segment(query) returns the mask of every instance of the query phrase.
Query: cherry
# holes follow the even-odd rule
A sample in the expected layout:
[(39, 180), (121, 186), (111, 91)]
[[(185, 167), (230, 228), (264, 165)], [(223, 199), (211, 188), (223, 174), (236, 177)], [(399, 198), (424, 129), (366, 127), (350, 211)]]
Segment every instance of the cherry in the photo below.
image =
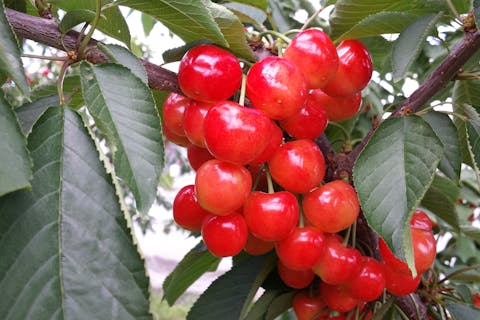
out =
[(194, 185), (187, 185), (179, 190), (176, 196), (173, 203), (173, 217), (175, 222), (183, 228), (192, 231), (200, 231), (203, 221), (210, 213), (206, 210), (201, 207), (198, 202), (195, 194)]
[(296, 293), (293, 299), (292, 305), (294, 313), (298, 320), (319, 320), (328, 317), (330, 312), (327, 307), (322, 297), (319, 293), (311, 292), (311, 290), (301, 290)]
[(472, 299), (473, 305), (477, 307), (478, 308), (480, 308), (480, 293), (476, 293), (472, 294)]
[(200, 166), (204, 163), (209, 160), (214, 159), (214, 158), (206, 148), (199, 147), (193, 144), (189, 144), (187, 147), (187, 157), (191, 167), (196, 171), (197, 171)]
[(339, 61), (337, 51), (334, 44), (328, 35), (320, 29), (311, 28), (300, 32), (295, 36), (285, 50), (283, 57), (290, 61), (298, 67), (304, 75), (309, 88), (322, 88), (332, 79), (337, 69)]
[(335, 235), (326, 235), (325, 240), (325, 248), (323, 253), (312, 268), (315, 273), (325, 282), (334, 285), (345, 283), (352, 280), (353, 278), (357, 276), (361, 266), (361, 254), (357, 249), (343, 245), (339, 236)]
[(224, 216), (212, 215), (206, 218), (203, 223), (201, 229), (202, 236), (206, 246), (213, 255), (220, 257), (234, 256), (241, 252), (244, 247), (247, 240), (248, 230), (244, 218), (240, 213), (235, 212)]
[(207, 44), (194, 47), (187, 52), (182, 59), (179, 66), (178, 77), (179, 86), (184, 94), (192, 99), (204, 102), (217, 102), (231, 97), (239, 88), (241, 84), (242, 74), (242, 70), (238, 59), (231, 53), (214, 45)]
[(216, 159), (212, 159), (204, 163), (197, 171), (195, 182), (195, 190), (198, 201), (203, 208), (217, 215), (224, 215), (241, 208), (250, 192), (252, 185), (252, 180), (249, 171), (244, 167), (232, 163), (221, 161)]
[(223, 101), (213, 106), (206, 115), (204, 125), (205, 142), (209, 151), (218, 159), (236, 163), (241, 165), (246, 164), (254, 160), (262, 154), (269, 144), (274, 126), (273, 122), (266, 114), (259, 110), (244, 107), (232, 101)]
[(337, 71), (331, 80), (322, 90), (327, 94), (331, 96), (340, 96), (345, 97), (350, 96), (362, 90), (367, 85), (371, 78), (373, 70), (373, 64), (369, 53), (365, 46), (360, 41), (353, 39), (342, 41), (337, 47), (337, 51), (339, 58), (339, 63)]
[(350, 281), (345, 284), (345, 286), (352, 296), (363, 301), (372, 301), (378, 298), (382, 293), (385, 288), (385, 283), (386, 285), (384, 266), (380, 262), (370, 257), (362, 256), (361, 263), (361, 268), (358, 274)]
[(186, 147), (191, 143), (185, 135), (178, 135), (174, 133), (164, 124), (162, 127), (162, 131), (164, 136), (166, 140), (170, 142), (183, 147)]
[(305, 193), (318, 185), (323, 179), (325, 172), (325, 162), (322, 154), (318, 146), (311, 139), (301, 139), (287, 142), (280, 146), (273, 155), (268, 162), (268, 166), (273, 179), (280, 185), (290, 192), (297, 193)]
[(285, 238), (277, 242), (275, 246), (276, 251), (279, 258), (286, 267), (296, 270), (305, 270), (313, 267), (323, 253), (324, 247), (325, 237), (321, 231), (308, 227), (297, 227)]
[(262, 240), (254, 236), (250, 233), (249, 232), (247, 239), (244, 249), (247, 253), (251, 255), (256, 256), (262, 255), (270, 251), (274, 248), (274, 243), (272, 242)]
[(323, 298), (329, 309), (342, 313), (352, 310), (357, 306), (360, 301), (352, 296), (348, 290), (344, 286), (340, 285), (333, 285), (323, 282), (321, 284), (321, 293)]
[(344, 97), (335, 97), (327, 95), (326, 93), (319, 89), (309, 91), (310, 100), (312, 100), (312, 104), (316, 104), (320, 106), (325, 110), (327, 114), (328, 120), (335, 122), (343, 121), (349, 119), (355, 115), (360, 109), (362, 101), (362, 96), (361, 92), (354, 93), (353, 95)]
[(405, 267), (399, 270), (395, 268), (395, 266), (389, 264), (384, 261), (382, 263), (384, 267), (385, 275), (385, 286), (387, 290), (391, 293), (395, 295), (404, 295), (409, 294), (415, 291), (419, 284), (421, 279), (421, 275), (419, 274), (415, 277), (413, 277), (405, 262)]
[(336, 233), (352, 225), (358, 217), (360, 211), (360, 207), (357, 195), (352, 186), (343, 180), (336, 180), (327, 183), (319, 187), (312, 190), (306, 194), (302, 202), (302, 207), (305, 215), (310, 223), (322, 231), (330, 233)]
[(292, 116), (299, 111), (304, 104), (307, 92), (307, 86), (303, 75), (299, 69), (289, 61), (279, 57), (269, 56), (254, 64), (250, 69), (247, 75), (246, 84), (246, 94), (254, 107), (265, 112), (271, 118), (277, 120), (283, 119)]
[(261, 164), (269, 160), (278, 148), (279, 148), (283, 141), (283, 133), (281, 129), (273, 122), (272, 123), (270, 133), (270, 138), (266, 139), (268, 140), (268, 144), (260, 155), (250, 162), (252, 164)]
[(185, 136), (183, 121), (185, 111), (190, 105), (191, 99), (179, 94), (171, 92), (167, 97), (163, 104), (162, 113), (162, 117), (164, 126), (167, 126), (170, 131), (176, 135)]
[(183, 121), (183, 125), (185, 133), (190, 142), (200, 147), (206, 148), (204, 129), (204, 120), (207, 113), (213, 105), (197, 101), (192, 101), (189, 107), (185, 111)]
[(299, 219), (299, 206), (296, 197), (291, 193), (287, 191), (282, 191), (274, 193), (266, 193), (258, 191), (251, 193), (246, 200), (243, 207), (243, 213), (250, 231), (256, 237), (266, 241), (278, 241), (283, 239), (288, 236), (291, 231), (296, 227)]
[(327, 112), (323, 106), (317, 102), (311, 90), (307, 96), (305, 103), (301, 109), (295, 115), (279, 121), (281, 127), (285, 129), (289, 135), (297, 139), (302, 139), (306, 138), (310, 139), (314, 139), (322, 134), (327, 126), (328, 120)]
[(310, 269), (302, 270), (294, 270), (287, 267), (280, 261), (278, 261), (277, 266), (277, 270), (280, 277), (285, 284), (290, 287), (298, 289), (306, 288), (314, 280), (315, 274)]

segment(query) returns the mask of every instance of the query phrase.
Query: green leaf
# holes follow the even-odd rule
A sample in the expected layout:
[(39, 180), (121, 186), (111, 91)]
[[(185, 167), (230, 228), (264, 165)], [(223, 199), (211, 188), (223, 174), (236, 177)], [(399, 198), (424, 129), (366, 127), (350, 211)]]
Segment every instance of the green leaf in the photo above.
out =
[(475, 21), (476, 26), (479, 26), (480, 24), (480, 1), (478, 0), (473, 0), (473, 13)]
[(202, 241), (200, 243), (187, 253), (181, 261), (177, 265), (173, 271), (168, 275), (163, 284), (164, 297), (170, 305), (173, 305), (175, 302), (186, 290), (189, 287), (205, 273), (215, 271), (220, 263), (221, 259), (212, 255), (206, 248)]
[(30, 187), (30, 179), (32, 175), (31, 162), (26, 146), (26, 141), (22, 133), (18, 122), (14, 112), (11, 107), (0, 93), (0, 163), (2, 164), (0, 167), (0, 196), (16, 190)]
[(412, 65), (417, 59), (422, 49), (425, 45), (426, 38), (432, 33), (437, 23), (444, 14), (441, 12), (436, 14), (431, 14), (423, 16), (417, 19), (402, 31), (399, 37), (394, 43), (392, 55), (393, 77), (395, 82), (403, 78)]
[(254, 25), (260, 27), (266, 19), (267, 17), (266, 13), (260, 9), (254, 8), (250, 6), (237, 3), (231, 1), (230, 3), (223, 4), (231, 11), (240, 19), (242, 23), (246, 23)]
[(480, 319), (480, 310), (464, 304), (449, 302), (447, 302), (446, 307), (447, 310), (453, 315), (454, 319), (461, 320), (476, 320)]
[(149, 15), (142, 13), (141, 15), (141, 19), (144, 32), (145, 36), (148, 37), (153, 29), (156, 23), (156, 20)]
[(138, 211), (143, 214), (147, 213), (155, 199), (157, 186), (163, 166), (163, 145), (161, 131), (160, 120), (150, 91), (144, 82), (131, 73), (129, 69), (113, 63), (108, 63), (92, 67), (86, 63), (82, 63), (80, 67), (83, 94), (89, 111), (99, 129), (105, 136), (112, 152), (116, 175), (128, 186), (135, 198)]
[(111, 61), (117, 63), (126, 67), (136, 76), (142, 80), (146, 84), (148, 84), (148, 79), (146, 71), (143, 65), (139, 59), (130, 51), (122, 46), (109, 44), (99, 44), (98, 47), (109, 57)]
[(187, 320), (220, 319), (241, 319), (246, 315), (246, 310), (258, 289), (275, 265), (277, 259), (272, 255), (269, 254), (261, 256), (251, 257), (236, 265), (230, 270), (213, 282), (194, 304), (188, 313)]
[(4, 0), (5, 7), (6, 7), (22, 12), (26, 12), (26, 0)]
[(30, 89), (25, 74), (20, 55), (21, 55), (17, 40), (6, 17), (3, 1), (0, 1), (0, 35), (1, 33), (0, 42), (0, 70), (9, 75), (24, 95), (28, 97), (30, 94)]
[(17, 116), (23, 132), (27, 137), (35, 123), (40, 117), (49, 107), (54, 106), (59, 104), (59, 95), (53, 95), (51, 96), (46, 96), (25, 104), (15, 109)]
[(185, 54), (192, 48), (202, 44), (212, 44), (212, 41), (208, 40), (199, 40), (191, 42), (190, 42), (186, 44), (179, 47), (172, 48), (165, 51), (162, 54), (163, 61), (166, 63), (172, 63), (170, 62), (180, 61)]
[(392, 49), (393, 45), (391, 41), (387, 41), (386, 39), (381, 36), (375, 36), (371, 37), (362, 39), (362, 43), (366, 46), (372, 58), (374, 69), (382, 74), (386, 74), (386, 73), (391, 71), (391, 59)]
[(475, 226), (468, 225), (464, 225), (460, 227), (463, 234), (464, 234), (471, 239), (476, 241), (479, 245), (480, 243), (480, 228), (475, 227)]
[(241, 3), (244, 4), (252, 6), (260, 9), (264, 11), (266, 11), (268, 7), (268, 0), (234, 0), (233, 2)]
[(150, 15), (161, 22), (171, 31), (177, 35), (187, 43), (193, 41), (201, 39), (208, 39), (216, 43), (225, 46), (229, 46), (222, 34), (219, 27), (208, 9), (209, 0), (186, 1), (174, 0), (145, 0), (143, 1), (131, 0), (122, 1), (122, 5), (127, 6)]
[(291, 291), (280, 295), (273, 300), (269, 308), (265, 317), (266, 320), (273, 320), (288, 310), (292, 305), (292, 303), (294, 296), (296, 292), (295, 291)]
[(294, 0), (288, 0), (284, 1), (269, 1), (269, 11), (272, 18), (276, 27), (279, 31), (283, 33), (288, 31), (288, 30), (301, 27), (301, 24), (293, 18), (298, 8), (298, 1), (296, 4)]
[(255, 61), (255, 58), (251, 49), (247, 42), (243, 25), (235, 14), (230, 11), (224, 6), (212, 2), (208, 4), (208, 9), (210, 10), (211, 14), (220, 28), (228, 44), (228, 48), (239, 57), (245, 58), (250, 61)]
[(421, 204), (422, 206), (435, 214), (455, 229), (459, 229), (459, 219), (455, 204), (456, 201), (459, 197), (461, 188), (451, 180), (436, 174), (434, 179), (427, 192), (423, 198)]
[(387, 243), (395, 255), (407, 262), (412, 270), (414, 265), (410, 231), (409, 225), (412, 213), (418, 206), (433, 180), (436, 168), (443, 154), (443, 145), (432, 129), (423, 119), (417, 116), (394, 118), (388, 119), (381, 123), (355, 162), (353, 176), (355, 185), (363, 211), (369, 224)]
[(56, 106), (46, 111), (33, 128), (28, 140), (28, 147), (32, 155), (34, 166), (31, 191), (19, 191), (0, 198), (0, 286), (7, 294), (0, 299), (0, 319), (150, 319), (148, 299), (148, 283), (143, 262), (132, 242), (130, 230), (121, 211), (111, 179), (106, 173), (93, 143), (79, 116), (69, 109)]
[(58, 26), (60, 32), (64, 34), (78, 25), (85, 22), (92, 22), (96, 15), (95, 11), (90, 10), (81, 9), (69, 11), (65, 14)]
[(440, 139), (442, 143), (445, 147), (444, 154), (440, 162), (439, 169), (448, 177), (454, 181), (458, 182), (460, 178), (461, 166), (462, 159), (461, 158), (461, 150), (458, 131), (452, 120), (447, 114), (439, 112), (430, 112), (423, 116), (423, 119), (427, 121)]
[[(130, 46), (130, 32), (127, 24), (118, 6), (115, 6), (102, 11), (102, 14), (106, 19), (100, 19), (97, 28), (107, 35), (122, 42), (128, 46)], [(97, 0), (78, 0), (74, 1), (68, 0), (51, 0), (49, 2), (68, 12), (74, 10), (89, 10), (96, 11), (96, 4)], [(108, 2), (113, 2), (109, 0)]]
[(470, 120), (466, 122), (467, 137), (470, 149), (477, 168), (480, 168), (480, 120)]
[[(78, 109), (85, 104), (83, 97), (81, 93), (80, 75), (71, 75), (66, 77), (63, 82), (63, 87), (64, 95), (66, 96), (69, 107), (73, 109)], [(31, 99), (34, 101), (40, 98), (50, 96), (58, 95), (58, 90), (56, 82), (50, 82), (33, 88), (32, 93)]]
[(459, 80), (455, 81), (455, 85), (452, 99), (453, 99), (454, 103), (459, 104), (468, 104), (472, 106), (480, 106), (480, 80)]
[(244, 320), (261, 320), (265, 318), (265, 315), (273, 301), (283, 292), (279, 290), (266, 290), (259, 299), (255, 302), (247, 315)]
[[(473, 241), (465, 235), (460, 234), (455, 237), (455, 252), (457, 257), (464, 263), (468, 263), (469, 260), (478, 256), (478, 253), (476, 247), (475, 242)], [(465, 281), (466, 275), (470, 277), (475, 276), (480, 280), (480, 272), (476, 271), (469, 274), (464, 274), (462, 278), (456, 278), (459, 279), (464, 279)], [(470, 281), (475, 281), (474, 279)]]

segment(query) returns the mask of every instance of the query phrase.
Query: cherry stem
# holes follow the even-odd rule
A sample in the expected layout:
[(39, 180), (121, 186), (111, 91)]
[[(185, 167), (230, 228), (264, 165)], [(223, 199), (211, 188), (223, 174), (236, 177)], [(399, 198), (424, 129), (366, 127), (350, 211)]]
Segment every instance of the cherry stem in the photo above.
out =
[(63, 89), (64, 81), (68, 68), (71, 62), (70, 60), (66, 60), (62, 65), (57, 83), (57, 89), (59, 96), (59, 100), (60, 105), (65, 105), (66, 103), (66, 99), (64, 95)]
[(302, 31), (306, 29), (317, 17), (317, 16), (326, 8), (322, 6), (309, 18), (307, 20), (301, 28), (300, 30)]
[(441, 284), (447, 281), (453, 277), (468, 271), (473, 270), (480, 269), (480, 264), (477, 264), (475, 265), (463, 268), (459, 270), (453, 272), (448, 275), (444, 278), (437, 283), (440, 284)]
[(241, 90), (240, 93), (239, 102), (238, 100), (239, 105), (243, 106), (245, 105), (246, 87), (246, 75), (242, 74)]
[(350, 226), (347, 230), (346, 234), (343, 241), (343, 245), (346, 246), (347, 246), (350, 239), (350, 237), (352, 230), (352, 226)]
[(352, 226), (352, 239), (351, 243), (353, 248), (357, 247), (356, 246), (356, 242), (357, 226), (357, 220), (355, 220)]
[(411, 300), (412, 300), (412, 304), (414, 305), (415, 311), (418, 319), (421, 320), (422, 318), (420, 312), (419, 307), (416, 300), (412, 295), (413, 294), (410, 294), (408, 295)]
[(102, 8), (101, 4), (101, 0), (97, 0), (96, 3), (96, 11), (95, 16), (91, 24), (91, 26), (87, 34), (86, 35), (83, 39), (78, 49), (79, 56), (82, 58), (84, 57), (84, 51), (93, 35), (101, 16)]
[(305, 225), (305, 220), (304, 213), (302, 205), (301, 205), (303, 201), (303, 197), (302, 195), (298, 195), (297, 197), (299, 205), (299, 218), (298, 227), (303, 228)]
[(266, 30), (262, 32), (257, 36), (261, 37), (265, 37), (267, 35), (272, 35), (279, 39), (280, 39), (287, 44), (291, 42), (291, 39), (286, 36), (283, 34), (279, 32), (272, 30)]
[(61, 57), (51, 56), (46, 56), (31, 54), (23, 54), (20, 56), (27, 58), (40, 59), (54, 61), (67, 61), (69, 58), (66, 56)]
[(261, 178), (262, 174), (262, 170), (266, 169), (265, 168), (265, 164), (262, 164), (258, 171), (258, 173), (256, 177), (252, 187), (252, 191), (254, 191), (256, 190)]
[(268, 167), (266, 167), (266, 176), (268, 189), (268, 193), (271, 194), (275, 193), (275, 192), (271, 176)]

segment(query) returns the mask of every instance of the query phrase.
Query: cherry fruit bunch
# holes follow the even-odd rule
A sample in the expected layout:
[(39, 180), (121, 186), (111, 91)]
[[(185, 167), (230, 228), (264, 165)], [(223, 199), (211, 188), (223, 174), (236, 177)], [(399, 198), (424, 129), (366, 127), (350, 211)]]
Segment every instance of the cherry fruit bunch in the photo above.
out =
[(346, 120), (358, 112), (361, 105), (361, 91), (368, 83), (372, 74), (372, 61), (366, 48), (358, 40), (345, 40), (336, 47), (328, 35), (319, 29), (312, 28), (299, 32), (278, 56), (268, 56), (253, 64), (243, 76), (242, 64), (232, 53), (213, 45), (199, 45), (189, 50), (180, 61), (178, 79), (183, 95), (171, 93), (164, 103), (162, 112), (164, 135), (172, 142), (187, 148), (188, 159), (196, 173), (195, 184), (183, 187), (176, 195), (173, 206), (174, 221), (180, 226), (194, 232), (201, 232), (205, 245), (212, 254), (219, 257), (235, 256), (243, 250), (252, 255), (261, 255), (274, 249), (278, 257), (277, 272), (285, 284), (296, 289), (311, 288), (297, 294), (292, 305), (299, 319), (327, 319), (330, 312), (345, 313), (365, 302), (377, 299), (385, 289), (399, 295), (413, 292), (419, 284), (420, 274), (430, 267), (435, 256), (435, 240), (431, 231), (431, 223), (425, 213), (417, 212), (412, 220), (412, 230), (417, 276), (413, 277), (406, 263), (396, 258), (384, 242), (380, 241), (381, 262), (363, 253), (353, 245), (348, 245), (350, 231), (361, 211), (355, 189), (345, 180), (325, 181), (325, 158), (314, 140), (322, 134), (328, 122)]

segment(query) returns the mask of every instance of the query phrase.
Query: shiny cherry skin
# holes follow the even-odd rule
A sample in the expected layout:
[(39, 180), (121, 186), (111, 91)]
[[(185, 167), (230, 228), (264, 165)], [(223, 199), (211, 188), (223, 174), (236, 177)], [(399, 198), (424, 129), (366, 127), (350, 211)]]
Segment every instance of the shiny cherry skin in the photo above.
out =
[(195, 179), (195, 191), (199, 204), (205, 209), (212, 213), (219, 215), (225, 215), (241, 208), (250, 192), (252, 185), (252, 179), (250, 173), (245, 167), (216, 159), (212, 159), (204, 163), (197, 171)]
[(277, 120), (283, 119), (292, 116), (298, 112), (304, 104), (307, 93), (307, 86), (303, 75), (299, 69), (289, 61), (280, 57), (269, 56), (254, 64), (250, 69), (247, 75), (246, 84), (246, 94), (254, 108), (264, 111), (271, 118)]
[(242, 70), (238, 59), (231, 53), (214, 45), (207, 44), (197, 46), (189, 50), (183, 57), (180, 62), (178, 74), (178, 80), (180, 88), (185, 95), (195, 100), (212, 103), (227, 99), (230, 97), (240, 88), (242, 76)]
[(480, 293), (475, 293), (472, 295), (472, 299), (473, 305), (477, 307), (478, 308), (480, 308)]
[(328, 122), (328, 116), (326, 111), (322, 105), (316, 102), (315, 98), (316, 97), (309, 92), (304, 105), (296, 114), (288, 118), (279, 121), (281, 127), (285, 129), (289, 135), (297, 139), (314, 139), (322, 134), (327, 126)]
[(207, 249), (214, 255), (218, 257), (223, 257), (234, 256), (241, 252), (244, 247), (247, 240), (248, 230), (243, 216), (238, 211), (224, 216), (212, 215), (204, 220), (201, 229), (201, 233)]
[(213, 105), (208, 103), (198, 102), (200, 101), (192, 101), (189, 107), (185, 111), (183, 121), (183, 125), (185, 133), (190, 142), (200, 147), (206, 148), (205, 138), (204, 131), (205, 130), (204, 125), (205, 117), (206, 115)]
[(312, 292), (309, 290), (301, 290), (296, 293), (293, 299), (292, 305), (294, 313), (298, 320), (315, 320), (326, 319), (329, 315), (330, 311), (327, 307), (322, 297), (319, 292)]
[(270, 159), (276, 151), (281, 145), (283, 141), (283, 131), (272, 121), (270, 132), (270, 138), (266, 139), (268, 140), (267, 145), (261, 154), (249, 163), (251, 164), (262, 164)]
[(353, 187), (343, 180), (334, 180), (312, 190), (306, 194), (302, 202), (302, 207), (305, 215), (310, 223), (324, 232), (335, 233), (347, 228), (353, 224), (359, 215), (360, 207), (357, 195)]
[(421, 274), (419, 274), (415, 277), (413, 277), (405, 262), (406, 269), (404, 268), (400, 270), (396, 269), (395, 266), (388, 264), (383, 261), (382, 263), (384, 267), (385, 275), (385, 286), (388, 292), (398, 296), (410, 294), (416, 290), (421, 280)]
[(300, 32), (295, 36), (285, 50), (283, 57), (290, 61), (298, 67), (304, 75), (309, 88), (322, 88), (332, 79), (335, 74), (338, 67), (339, 60), (336, 48), (333, 42), (328, 35), (320, 29), (311, 28)]
[(285, 284), (290, 287), (297, 289), (301, 289), (305, 288), (310, 285), (316, 275), (310, 269), (302, 270), (294, 270), (287, 267), (280, 261), (278, 261), (277, 266), (277, 271), (280, 277)]
[(178, 135), (174, 133), (164, 124), (162, 126), (162, 131), (164, 136), (166, 140), (182, 147), (186, 147), (191, 143), (185, 135)]
[(353, 95), (344, 97), (335, 97), (327, 95), (326, 93), (319, 89), (311, 90), (309, 94), (311, 102), (323, 107), (327, 114), (328, 121), (338, 122), (350, 119), (359, 112), (361, 106), (362, 100), (362, 96), (361, 92), (354, 93)]
[(189, 162), (189, 163), (193, 170), (197, 171), (198, 169), (201, 165), (209, 160), (214, 159), (213, 155), (205, 148), (199, 147), (191, 143), (187, 146), (187, 158)]
[(372, 301), (377, 299), (384, 291), (386, 283), (384, 266), (378, 261), (373, 258), (365, 256), (362, 256), (361, 263), (361, 268), (357, 275), (351, 280), (345, 284), (345, 286), (352, 296), (362, 301)]
[(322, 90), (330, 96), (343, 97), (351, 96), (365, 88), (371, 78), (373, 70), (373, 65), (371, 57), (367, 49), (360, 41), (353, 39), (349, 39), (341, 42), (337, 47), (337, 51), (339, 58), (339, 63), (337, 71), (331, 80)]
[(361, 254), (357, 249), (343, 245), (340, 236), (328, 234), (325, 238), (325, 248), (322, 254), (315, 264), (312, 269), (324, 282), (334, 285), (342, 284), (350, 281), (357, 276), (361, 266)]
[(180, 226), (185, 229), (192, 231), (200, 231), (203, 221), (207, 216), (211, 214), (200, 206), (197, 200), (194, 188), (194, 185), (187, 185), (180, 189), (176, 195), (174, 199), (173, 206), (173, 217), (175, 222)]
[(254, 236), (249, 232), (246, 243), (244, 249), (244, 251), (251, 255), (256, 256), (262, 255), (274, 249), (274, 243), (272, 242), (261, 240)]
[(299, 207), (297, 199), (293, 194), (287, 191), (282, 191), (274, 193), (266, 193), (259, 191), (250, 193), (243, 206), (243, 213), (250, 231), (256, 237), (266, 241), (278, 241), (286, 238), (289, 234), (297, 225), (299, 218)]
[(286, 267), (296, 270), (304, 270), (311, 269), (322, 255), (324, 250), (325, 242), (325, 236), (321, 231), (308, 227), (297, 227), (285, 238), (277, 242), (275, 246), (276, 251), (279, 258)]
[(280, 146), (267, 163), (273, 180), (287, 190), (293, 193), (305, 193), (320, 184), (325, 174), (325, 160), (318, 146), (311, 139), (301, 139), (287, 142)]
[(340, 285), (332, 285), (322, 282), (321, 285), (321, 293), (323, 298), (329, 309), (342, 313), (347, 312), (353, 310), (357, 306), (360, 301), (352, 296), (348, 290), (344, 286)]
[(184, 131), (183, 120), (185, 111), (190, 105), (191, 99), (179, 94), (171, 92), (167, 97), (163, 104), (162, 111), (162, 117), (164, 125), (168, 127), (170, 131), (177, 135), (182, 136), (186, 135)]
[(274, 125), (272, 120), (262, 111), (250, 108), (244, 107), (232, 101), (223, 101), (213, 106), (208, 112), (205, 118), (204, 127), (205, 142), (209, 151), (218, 159), (244, 165), (254, 160), (261, 155), (270, 143), (271, 131)]

